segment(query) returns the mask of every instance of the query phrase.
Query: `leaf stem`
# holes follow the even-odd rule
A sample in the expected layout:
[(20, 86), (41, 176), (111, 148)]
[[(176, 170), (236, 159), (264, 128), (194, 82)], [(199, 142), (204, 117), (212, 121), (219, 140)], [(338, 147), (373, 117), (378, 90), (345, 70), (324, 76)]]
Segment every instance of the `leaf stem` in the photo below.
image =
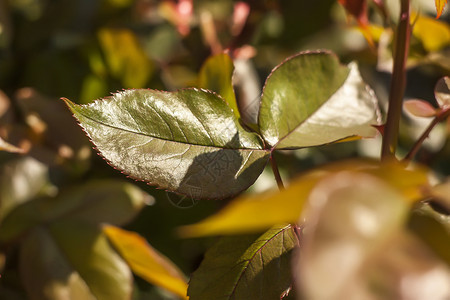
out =
[(410, 0), (401, 0), (401, 5), (400, 20), (397, 29), (394, 47), (394, 64), (389, 97), (389, 104), (386, 124), (385, 127), (382, 144), (381, 159), (383, 160), (395, 158), (395, 151), (397, 146), (397, 142), (402, 105), (406, 82), (406, 63), (409, 50), (410, 35), (411, 31), (410, 18)]
[(408, 162), (412, 160), (419, 150), (421, 146), (425, 140), (429, 135), (432, 129), (440, 122), (444, 120), (448, 117), (450, 116), (450, 108), (449, 108), (442, 110), (431, 122), (423, 133), (415, 143), (403, 160), (404, 162)]
[(275, 179), (277, 183), (277, 185), (280, 191), (284, 189), (284, 185), (279, 171), (277, 163), (274, 156), (274, 152), (272, 150), (270, 157), (271, 166), (274, 174)]

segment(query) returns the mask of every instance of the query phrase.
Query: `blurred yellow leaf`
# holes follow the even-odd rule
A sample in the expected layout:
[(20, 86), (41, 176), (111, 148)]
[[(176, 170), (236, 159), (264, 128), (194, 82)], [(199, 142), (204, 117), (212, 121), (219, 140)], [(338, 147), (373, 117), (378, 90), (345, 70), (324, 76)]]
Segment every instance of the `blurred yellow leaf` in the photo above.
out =
[(203, 65), (200, 71), (198, 79), (198, 84), (200, 88), (204, 88), (215, 92), (223, 98), (233, 110), (235, 115), (238, 117), (240, 116), (232, 84), (232, 78), (234, 67), (232, 59), (226, 53), (221, 53), (208, 58)]
[(416, 16), (412, 14), (411, 20), (416, 20), (414, 24), (413, 31), (413, 35), (417, 38), (422, 42), (424, 48), (429, 52), (433, 52), (438, 51), (449, 45), (450, 45), (450, 27), (447, 23), (438, 21), (432, 18), (420, 15)]
[(128, 231), (110, 225), (102, 227), (104, 232), (130, 267), (134, 273), (149, 282), (155, 285), (163, 288), (187, 300), (187, 284), (183, 274), (172, 262), (149, 245), (145, 239), (136, 233)]
[(321, 181), (333, 174), (344, 171), (369, 174), (381, 179), (400, 192), (410, 204), (422, 198), (422, 187), (428, 185), (427, 173), (426, 169), (418, 168), (411, 170), (406, 170), (402, 164), (396, 163), (381, 164), (367, 161), (348, 161), (319, 168), (304, 174), (292, 182), (286, 189), (279, 192), (270, 192), (263, 195), (247, 195), (236, 199), (222, 210), (198, 223), (179, 228), (179, 233), (184, 237), (191, 237), (221, 234), (234, 234), (260, 231), (279, 224), (297, 222), (312, 189)]
[(441, 15), (443, 11), (446, 4), (447, 4), (447, 0), (435, 0), (435, 2), (437, 14), (436, 18), (439, 18)]
[(153, 71), (153, 65), (142, 48), (136, 36), (132, 31), (124, 29), (119, 29), (103, 28), (98, 33), (99, 40), (111, 73), (115, 77), (121, 80), (125, 88), (144, 88)]

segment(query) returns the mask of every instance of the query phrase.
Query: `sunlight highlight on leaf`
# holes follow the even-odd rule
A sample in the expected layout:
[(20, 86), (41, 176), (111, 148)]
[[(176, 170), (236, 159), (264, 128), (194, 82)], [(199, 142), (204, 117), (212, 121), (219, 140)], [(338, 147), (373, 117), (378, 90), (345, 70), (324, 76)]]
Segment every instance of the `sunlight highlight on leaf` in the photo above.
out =
[(103, 231), (107, 236), (130, 267), (133, 272), (137, 275), (149, 282), (165, 289), (179, 296), (184, 299), (188, 299), (187, 295), (187, 283), (183, 274), (172, 262), (149, 245), (145, 239), (136, 233), (128, 231), (112, 226), (104, 226)]
[(239, 122), (232, 110), (218, 95), (210, 91), (191, 88), (168, 92), (146, 89), (126, 90), (115, 94), (111, 97), (98, 100), (88, 105), (77, 105), (64, 98), (64, 100), (101, 154), (111, 165), (135, 179), (197, 199), (221, 199), (233, 196), (248, 188), (259, 176), (266, 165), (269, 155), (269, 150), (265, 149), (261, 138), (255, 133), (247, 131)]
[[(377, 100), (373, 92), (363, 81), (360, 74), (356, 63), (351, 63), (348, 67), (341, 64), (334, 53), (324, 51), (302, 52), (288, 59), (274, 69), (267, 79), (264, 87), (259, 115), (259, 122), (261, 133), (268, 144), (277, 149), (295, 149), (327, 144), (343, 140), (349, 137), (373, 137), (378, 132), (372, 127), (379, 122)], [(291, 80), (297, 76), (299, 80)]]

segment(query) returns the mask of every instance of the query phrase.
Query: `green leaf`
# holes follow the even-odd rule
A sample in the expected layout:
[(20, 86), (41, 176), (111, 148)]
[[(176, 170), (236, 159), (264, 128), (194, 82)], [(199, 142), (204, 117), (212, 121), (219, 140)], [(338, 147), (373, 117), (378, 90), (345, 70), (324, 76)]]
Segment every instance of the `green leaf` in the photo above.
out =
[(439, 212), (435, 210), (428, 204), (422, 204), (413, 211), (410, 217), (409, 226), (413, 232), (417, 235), (440, 257), (450, 266), (450, 216)]
[(110, 98), (87, 105), (77, 105), (65, 99), (68, 105), (101, 154), (114, 166), (132, 177), (166, 189), (198, 199), (219, 199), (229, 197), (237, 194), (251, 185), (261, 173), (268, 160), (269, 150), (263, 150), (263, 144), (258, 135), (246, 131), (240, 124), (227, 104), (215, 94), (207, 91), (194, 89), (187, 89), (174, 92), (164, 92), (152, 90), (128, 90), (115, 94)]
[(429, 191), (428, 197), (431, 201), (428, 203), (421, 203), (411, 212), (409, 223), (409, 228), (417, 235), (440, 257), (450, 266), (450, 182), (447, 178), (447, 181), (441, 184), (432, 187)]
[(198, 81), (198, 87), (213, 91), (222, 96), (223, 98), (228, 104), (238, 119), (240, 115), (232, 83), (232, 77), (234, 69), (233, 61), (228, 54), (222, 53), (209, 57), (203, 65), (200, 71)]
[(262, 194), (245, 195), (234, 200), (220, 211), (197, 223), (179, 228), (180, 235), (184, 237), (194, 237), (224, 234), (234, 234), (254, 232), (264, 230), (274, 225), (285, 223), (297, 223), (312, 190), (320, 181), (334, 174), (342, 172), (354, 172), (361, 175), (370, 174), (386, 182), (401, 193), (408, 205), (423, 198), (422, 190), (428, 187), (427, 170), (420, 168), (405, 170), (402, 164), (380, 164), (368, 161), (349, 161), (322, 167), (306, 173), (293, 180), (287, 188), (281, 191), (266, 192)]
[(120, 29), (102, 28), (98, 33), (98, 37), (107, 62), (109, 66), (111, 74), (115, 77), (121, 80), (122, 84), (127, 88), (140, 88), (144, 87), (151, 76), (153, 72), (154, 66), (141, 46), (136, 36), (132, 31), (125, 29)]
[(337, 57), (332, 53), (321, 51), (315, 52), (303, 52), (289, 59), (274, 69), (266, 82), (262, 97), (259, 118), (259, 123), (262, 135), (269, 144), (277, 149), (292, 149), (327, 144), (348, 138), (371, 137), (376, 136), (376, 131), (371, 125), (378, 124), (376, 99), (373, 93), (364, 83), (355, 64), (351, 64), (349, 68), (340, 64)]
[(46, 227), (37, 227), (27, 235), (20, 248), (20, 267), (23, 283), (30, 299), (53, 299), (57, 300), (66, 297), (71, 299), (112, 300), (130, 299), (132, 290), (132, 275), (126, 264), (110, 246), (105, 236), (101, 234), (101, 230), (96, 226), (80, 222), (68, 221), (61, 221)]
[(136, 233), (128, 231), (112, 226), (104, 226), (103, 231), (130, 267), (134, 273), (152, 284), (159, 286), (187, 300), (187, 283), (183, 274), (171, 261), (149, 245), (145, 239)]
[(32, 227), (43, 223), (48, 224), (68, 217), (91, 224), (107, 223), (120, 225), (130, 220), (137, 213), (147, 200), (149, 196), (136, 187), (128, 183), (117, 181), (100, 181), (98, 182), (92, 182), (82, 187), (78, 187), (67, 191), (58, 196), (53, 198), (49, 197), (42, 198), (27, 202), (13, 210), (4, 220), (1, 226), (0, 237), (0, 242), (7, 242), (19, 236)]
[(193, 274), (189, 283), (188, 294), (191, 300), (202, 299), (215, 299), (219, 300), (232, 299), (258, 299), (265, 300), (280, 299), (281, 294), (293, 284), (290, 271), (292, 250), (299, 244), (293, 228), (289, 225), (275, 227), (260, 236), (248, 236), (226, 237), (221, 239), (205, 254), (205, 258), (198, 269)]

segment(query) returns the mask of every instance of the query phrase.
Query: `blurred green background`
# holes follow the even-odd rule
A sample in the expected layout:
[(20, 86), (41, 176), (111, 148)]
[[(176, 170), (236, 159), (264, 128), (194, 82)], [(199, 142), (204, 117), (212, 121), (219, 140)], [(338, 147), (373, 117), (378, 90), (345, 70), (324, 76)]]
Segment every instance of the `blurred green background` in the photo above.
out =
[[(127, 224), (126, 228), (139, 232), (157, 249), (175, 262), (188, 275), (197, 267), (210, 240), (180, 240), (174, 233), (175, 227), (200, 220), (223, 206), (228, 201), (214, 202), (204, 201), (185, 208), (174, 206), (177, 196), (128, 179), (110, 166), (95, 153), (91, 144), (60, 99), (64, 97), (78, 103), (88, 103), (121, 89), (144, 88), (171, 90), (197, 85), (199, 69), (208, 57), (226, 50), (234, 58), (236, 93), (241, 107), (253, 107), (270, 70), (289, 56), (303, 50), (325, 48), (335, 51), (343, 62), (358, 61), (363, 76), (375, 91), (382, 103), (386, 101), (390, 74), (382, 64), (390, 59), (380, 54), (390, 53), (389, 30), (380, 29), (396, 22), (397, 1), (386, 1), (392, 14), (387, 24), (371, 1), (368, 13), (372, 22), (387, 38), (387, 42), (374, 33), (376, 44), (371, 47), (336, 0), (266, 0), (242, 1), (220, 0), (170, 1), (134, 0), (0, 0), (0, 137), (23, 150), (23, 154), (0, 152), (0, 221), (11, 211), (22, 203), (42, 197), (56, 197), (63, 191), (101, 179), (127, 180), (153, 196), (133, 221)], [(412, 40), (407, 97), (422, 98), (434, 103), (433, 88), (438, 78), (450, 74), (450, 34), (448, 14), (437, 21), (438, 29), (425, 25), (425, 32), (435, 32), (434, 36), (416, 32)], [(356, 156), (378, 156), (380, 143), (376, 140), (333, 145), (278, 154), (282, 173), (286, 180), (302, 171), (326, 162)], [(446, 140), (448, 130), (442, 124), (419, 155), (419, 160), (430, 164), (443, 175), (450, 175), (450, 145)], [(23, 299), (24, 293), (18, 278), (17, 244), (11, 244), (0, 251), (7, 262), (0, 265), (4, 271), (0, 283), (0, 299)], [(409, 116), (402, 124), (400, 152), (408, 148), (425, 125)], [(170, 295), (137, 278), (134, 299), (172, 299)], [(258, 191), (273, 187), (275, 183), (270, 172), (265, 172), (251, 190)], [(414, 1), (414, 9), (433, 18), (434, 1)], [(441, 41), (430, 45), (429, 39)]]

